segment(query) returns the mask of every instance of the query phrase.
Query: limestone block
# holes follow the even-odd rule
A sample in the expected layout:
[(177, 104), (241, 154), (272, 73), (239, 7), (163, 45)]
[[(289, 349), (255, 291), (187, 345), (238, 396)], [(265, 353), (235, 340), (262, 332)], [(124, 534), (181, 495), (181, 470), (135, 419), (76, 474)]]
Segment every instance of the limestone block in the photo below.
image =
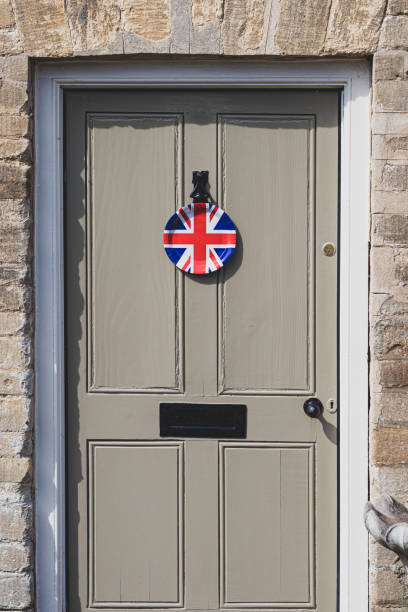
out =
[(408, 215), (378, 214), (373, 217), (373, 242), (377, 245), (395, 245), (408, 246)]
[(27, 88), (26, 84), (19, 83), (12, 81), (2, 80), (0, 87), (0, 112), (18, 113), (23, 111), (28, 99), (27, 94)]
[(382, 213), (399, 214), (407, 212), (407, 198), (408, 200), (407, 192), (401, 191), (402, 192), (390, 191), (374, 191), (372, 195), (372, 213)]
[(0, 29), (7, 28), (11, 28), (15, 25), (14, 17), (10, 0), (0, 0)]
[[(110, 0), (98, 0), (98, 2), (82, 2), (78, 0), (67, 0), (66, 5), (66, 14), (70, 29), (74, 53), (76, 55), (103, 54), (116, 54), (123, 53), (123, 41), (121, 31), (121, 5), (117, 2), (113, 2)], [(145, 2), (145, 7), (149, 4)]]
[(15, 16), (19, 34), (22, 40), (24, 52), (31, 56), (50, 56), (55, 57), (68, 56), (72, 55), (73, 51), (72, 41), (67, 18), (64, 11), (64, 0), (14, 0)]
[(0, 567), (2, 571), (11, 572), (20, 572), (32, 568), (32, 547), (30, 543), (20, 544), (15, 542), (11, 543), (2, 542), (0, 545)]
[(389, 569), (389, 566), (394, 562), (396, 554), (388, 549), (376, 542), (370, 537), (369, 549), (369, 553), (370, 561), (371, 565), (377, 569)]
[(13, 115), (2, 113), (4, 114), (0, 114), (0, 137), (23, 137), (29, 135), (29, 119), (27, 115)]
[(169, 0), (150, 0), (148, 4), (143, 0), (124, 0), (122, 12), (123, 26), (123, 41), (125, 53), (164, 53), (169, 52), (171, 28), (170, 11)]
[(9, 199), (0, 201), (0, 231), (23, 230), (27, 230), (31, 226), (32, 220), (30, 206), (26, 200), (13, 200)]
[(386, 492), (395, 497), (405, 504), (408, 502), (408, 465), (397, 465), (395, 466), (373, 466), (370, 471), (370, 480), (371, 496), (374, 501), (382, 494)]
[(16, 30), (0, 30), (0, 55), (5, 55), (22, 52), (22, 47), (20, 39)]
[(382, 293), (387, 293), (393, 289), (397, 283), (394, 266), (393, 251), (391, 248), (383, 247), (373, 247), (370, 254), (371, 264), (371, 284), (370, 288), (371, 292)]
[(191, 24), (189, 7), (186, 5), (185, 0), (171, 0), (171, 26), (170, 49), (170, 53), (177, 54), (187, 54), (190, 50), (190, 32)]
[(30, 365), (31, 361), (31, 339), (23, 336), (0, 336), (0, 366), (2, 370), (13, 369), (23, 369)]
[(383, 23), (379, 43), (380, 48), (399, 49), (408, 49), (408, 17), (404, 16), (393, 16), (391, 17), (386, 17)]
[(4, 70), (4, 77), (8, 79), (16, 81), (27, 82), (29, 75), (29, 63), (28, 56), (24, 54), (19, 55), (15, 55), (9, 56), (5, 59)]
[(214, 2), (209, 2), (205, 0), (192, 0), (190, 39), (190, 52), (193, 54), (199, 53), (208, 54), (219, 54), (221, 49), (221, 26), (224, 15), (224, 1), (218, 0)]
[[(20, 513), (28, 512), (27, 517), (31, 519), (31, 515), (29, 511), (32, 507), (32, 487), (30, 483), (26, 484), (18, 483), (0, 483), (0, 517), (2, 512), (7, 506), (14, 506), (19, 509)], [(0, 540), (9, 539), (11, 538), (4, 538), (0, 532)], [(26, 533), (23, 539), (28, 538), (30, 534)], [(24, 507), (26, 510), (23, 512)], [(18, 537), (13, 539), (19, 539)]]
[(374, 188), (378, 190), (387, 191), (406, 191), (408, 188), (408, 165), (401, 163), (393, 163), (375, 160), (372, 163)]
[(408, 285), (408, 249), (396, 249), (394, 252), (395, 274), (398, 281), (402, 284)]
[(356, 54), (367, 55), (372, 53), (376, 50), (386, 4), (386, 0), (332, 0), (324, 47), (324, 54)]
[(378, 379), (380, 384), (383, 389), (394, 389), (396, 390), (408, 387), (408, 364), (405, 360), (385, 361), (386, 360), (377, 362), (378, 368)]
[(374, 113), (373, 115), (372, 134), (378, 134), (404, 136), (408, 136), (408, 113)]
[(0, 437), (0, 457), (9, 458), (30, 457), (32, 453), (32, 441), (31, 434), (23, 433), (14, 433), (3, 433)]
[(28, 573), (12, 574), (0, 572), (0, 606), (4, 609), (10, 609), (14, 608), (19, 610), (27, 608), (32, 605), (33, 582), (32, 575)]
[(401, 53), (385, 53), (387, 54), (376, 53), (374, 56), (374, 81), (385, 80), (391, 80), (404, 77), (404, 70), (405, 54)]
[(27, 195), (28, 179), (30, 168), (27, 166), (19, 164), (8, 164), (3, 161), (0, 165), (0, 199), (14, 199), (23, 198)]
[(28, 335), (31, 333), (32, 327), (32, 316), (25, 313), (17, 312), (0, 312), (0, 335), (7, 335), (22, 334), (24, 333)]
[(391, 296), (386, 295), (379, 303), (378, 314), (385, 315), (403, 315), (408, 314), (408, 291), (406, 290), (402, 293), (397, 293)]
[(372, 431), (370, 436), (371, 442), (370, 451), (371, 461), (377, 465), (385, 465), (408, 464), (408, 427), (381, 427)]
[(297, 0), (281, 0), (280, 5), (280, 17), (276, 28), (275, 41), (275, 45), (279, 53), (286, 55), (318, 55), (322, 53), (324, 48), (326, 37), (330, 8), (332, 3), (331, 0), (309, 0), (306, 2), (300, 2)]
[[(31, 270), (29, 266), (21, 264), (14, 264), (0, 264), (0, 285), (13, 284), (17, 284), (22, 283), (29, 282), (31, 277)], [(0, 240), (2, 234), (0, 230)], [(0, 257), (1, 255), (1, 249), (0, 251)]]
[(383, 392), (381, 393), (372, 393), (371, 397), (370, 416), (371, 418), (371, 413), (375, 413), (377, 418), (371, 422), (375, 425), (388, 427), (394, 425), (408, 425), (408, 393), (388, 392)]
[[(372, 154), (375, 159), (394, 160), (403, 160), (408, 161), (408, 135), (404, 136), (398, 135), (391, 135), (387, 136), (379, 134), (374, 134), (372, 142)], [(0, 141), (0, 151), (1, 149), (1, 139)]]
[(404, 604), (405, 590), (403, 584), (398, 579), (394, 572), (388, 570), (381, 570), (375, 573), (375, 580), (370, 581), (370, 601), (374, 604), (391, 603), (389, 602)]
[(202, 27), (214, 22), (215, 21), (221, 22), (223, 18), (224, 8), (224, 0), (217, 0), (209, 2), (208, 0), (192, 0), (191, 7), (191, 15), (193, 27)]
[(229, 55), (251, 55), (257, 53), (264, 52), (267, 31), (266, 12), (266, 0), (247, 0), (245, 3), (240, 0), (224, 0), (224, 16), (221, 33), (221, 49), (224, 54)]
[(0, 138), (0, 158), (5, 159), (19, 159), (28, 162), (31, 160), (31, 142), (27, 139), (16, 139)]
[(379, 319), (374, 326), (372, 335), (373, 345), (373, 352), (376, 359), (399, 359), (408, 357), (408, 317), (399, 317), (393, 316)]
[(30, 457), (16, 457), (10, 458), (0, 457), (0, 481), (5, 482), (12, 482), (17, 483), (30, 481), (32, 477), (32, 462)]
[(8, 503), (2, 503), (0, 506), (0, 539), (5, 540), (16, 541), (24, 539), (31, 536), (32, 528), (32, 513), (31, 508), (28, 504)]
[(33, 373), (32, 368), (28, 367), (22, 369), (4, 369), (0, 368), (0, 386), (4, 394), (19, 395), (32, 395), (33, 391)]
[[(9, 263), (25, 263), (29, 256), (30, 250), (30, 244), (31, 238), (30, 233), (26, 230), (18, 231), (20, 230), (0, 230), (0, 256), (2, 261)], [(2, 276), (0, 271), (0, 278)]]
[(396, 81), (381, 81), (377, 83), (374, 89), (375, 105), (376, 111), (381, 112), (393, 111), (408, 112), (408, 81), (394, 80)]
[(392, 15), (408, 14), (408, 0), (388, 0), (387, 14)]
[(32, 291), (29, 287), (17, 285), (0, 286), (0, 311), (17, 311), (30, 312), (32, 308)]
[(0, 396), (0, 432), (27, 432), (32, 430), (32, 401), (28, 398), (24, 397)]

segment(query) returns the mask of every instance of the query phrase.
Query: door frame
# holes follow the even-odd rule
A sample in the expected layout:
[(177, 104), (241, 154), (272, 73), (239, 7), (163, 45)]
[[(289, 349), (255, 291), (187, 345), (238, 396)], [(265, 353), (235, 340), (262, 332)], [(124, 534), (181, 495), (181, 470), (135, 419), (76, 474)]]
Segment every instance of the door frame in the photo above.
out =
[(363, 524), (362, 511), (368, 496), (368, 312), (370, 180), (370, 66), (367, 60), (335, 60), (273, 61), (266, 59), (190, 59), (157, 58), (103, 62), (39, 62), (35, 68), (35, 209), (34, 250), (35, 272), (35, 514), (36, 536), (36, 597), (38, 612), (63, 612), (65, 608), (65, 551), (64, 322), (63, 187), (63, 88), (68, 87), (121, 87), (280, 88), (341, 88), (340, 134), (341, 140), (340, 181), (340, 218), (339, 379), (341, 404), (348, 407), (340, 410), (339, 483), (339, 612), (360, 612), (368, 609), (368, 538)]

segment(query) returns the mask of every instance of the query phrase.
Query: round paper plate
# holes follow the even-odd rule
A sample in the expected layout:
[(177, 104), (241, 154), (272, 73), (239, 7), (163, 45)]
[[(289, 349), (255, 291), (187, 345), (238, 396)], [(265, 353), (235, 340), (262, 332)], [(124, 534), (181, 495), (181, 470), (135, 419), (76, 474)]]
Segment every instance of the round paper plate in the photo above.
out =
[(163, 235), (163, 244), (169, 258), (179, 269), (194, 274), (207, 274), (220, 269), (231, 256), (236, 246), (236, 229), (229, 216), (215, 204), (207, 203), (193, 203), (179, 209), (167, 222)]

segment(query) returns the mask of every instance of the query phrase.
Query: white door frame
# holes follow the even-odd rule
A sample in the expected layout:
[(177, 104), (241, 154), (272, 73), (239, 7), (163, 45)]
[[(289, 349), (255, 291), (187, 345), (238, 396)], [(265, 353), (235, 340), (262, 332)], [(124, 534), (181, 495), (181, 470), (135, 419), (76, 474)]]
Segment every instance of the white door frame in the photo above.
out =
[(64, 419), (64, 300), (63, 235), (63, 151), (62, 95), (64, 87), (241, 87), (342, 88), (341, 116), (340, 279), (340, 358), (339, 363), (341, 408), (340, 431), (340, 612), (361, 612), (368, 609), (368, 540), (361, 515), (368, 493), (368, 272), (370, 161), (370, 74), (368, 62), (361, 60), (340, 61), (326, 60), (278, 62), (253, 58), (249, 60), (182, 60), (167, 58), (134, 61), (42, 63), (37, 66), (35, 80), (35, 355), (36, 381), (35, 406), (35, 464), (37, 609), (41, 612), (60, 612), (65, 610), (65, 498)]

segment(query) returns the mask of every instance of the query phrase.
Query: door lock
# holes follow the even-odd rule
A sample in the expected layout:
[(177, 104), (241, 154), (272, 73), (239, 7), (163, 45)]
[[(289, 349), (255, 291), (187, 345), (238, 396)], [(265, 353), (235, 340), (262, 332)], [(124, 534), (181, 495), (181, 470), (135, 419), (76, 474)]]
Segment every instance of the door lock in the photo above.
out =
[(318, 398), (314, 397), (312, 398), (308, 398), (304, 403), (303, 408), (306, 415), (312, 418), (319, 418), (323, 411), (323, 406), (321, 402)]

